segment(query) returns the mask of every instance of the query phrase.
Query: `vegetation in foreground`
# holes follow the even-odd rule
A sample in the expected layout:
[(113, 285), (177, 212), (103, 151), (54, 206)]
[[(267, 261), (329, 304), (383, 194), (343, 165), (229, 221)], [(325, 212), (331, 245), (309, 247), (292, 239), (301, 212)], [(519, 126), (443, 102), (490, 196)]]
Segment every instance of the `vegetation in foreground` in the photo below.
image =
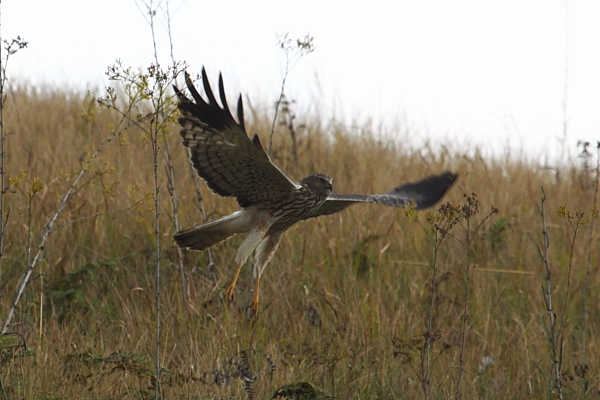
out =
[[(250, 295), (250, 267), (245, 267), (233, 305), (221, 301), (231, 275), (233, 255), (242, 238), (235, 238), (206, 253), (178, 252), (171, 238), (175, 224), (170, 192), (177, 199), (179, 223), (185, 228), (202, 221), (201, 205), (209, 218), (236, 210), (235, 201), (212, 195), (201, 182), (198, 191), (175, 126), (166, 124), (160, 137), (162, 171), (169, 147), (175, 186), (160, 172), (161, 308), (160, 376), (163, 398), (218, 399), (318, 398), (355, 399), (471, 398), (599, 398), (600, 327), (598, 225), (595, 212), (598, 182), (595, 150), (585, 146), (584, 163), (551, 169), (512, 155), (486, 160), (475, 147), (432, 145), (418, 150), (403, 148), (368, 125), (354, 130), (339, 124), (298, 117), (276, 128), (271, 158), (291, 177), (298, 178), (317, 171), (333, 175), (337, 192), (374, 193), (390, 190), (395, 185), (448, 169), (458, 172), (461, 178), (440, 207), (429, 213), (356, 205), (341, 214), (297, 224), (285, 236), (281, 246), (264, 275), (261, 311), (255, 321), (248, 321), (243, 308)], [(148, 398), (154, 395), (156, 352), (156, 249), (152, 139), (135, 125), (116, 137), (90, 163), (85, 160), (119, 125), (121, 116), (79, 93), (24, 86), (13, 88), (4, 110), (7, 150), (6, 224), (0, 279), (0, 315), (5, 319), (39, 242), (39, 235), (82, 166), (86, 174), (51, 231), (8, 330), (1, 338), (1, 390), (6, 398), (48, 399), (97, 398)], [(268, 144), (271, 122), (265, 113), (253, 109), (246, 126)], [(397, 139), (408, 133), (399, 127)]]

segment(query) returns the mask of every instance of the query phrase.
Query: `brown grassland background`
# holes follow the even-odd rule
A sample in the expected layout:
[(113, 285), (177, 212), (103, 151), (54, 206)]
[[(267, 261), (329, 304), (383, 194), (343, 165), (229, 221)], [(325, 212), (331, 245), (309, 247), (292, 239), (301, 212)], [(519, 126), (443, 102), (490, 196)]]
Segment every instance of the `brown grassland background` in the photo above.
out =
[[(551, 397), (551, 347), (543, 324), (549, 322), (541, 287), (547, 282), (537, 247), (543, 243), (540, 210), (541, 186), (545, 191), (554, 310), (563, 325), (562, 381), (564, 398), (599, 398), (600, 328), (598, 222), (588, 219), (594, 206), (595, 158), (587, 169), (577, 160), (552, 170), (509, 152), (490, 159), (468, 144), (437, 144), (417, 149), (406, 148), (369, 125), (357, 128), (297, 115), (298, 161), (293, 158), (287, 127), (277, 125), (272, 159), (296, 181), (315, 171), (332, 175), (337, 193), (382, 193), (401, 183), (446, 170), (458, 171), (460, 179), (441, 203), (466, 204), (464, 194), (476, 193), (480, 211), (470, 220), (471, 246), (466, 248), (466, 221), (453, 227), (436, 252), (437, 275), (432, 312), (430, 300), (434, 246), (428, 214), (438, 212), (438, 207), (418, 213), (419, 224), (401, 209), (364, 205), (352, 207), (343, 213), (302, 222), (290, 229), (262, 278), (260, 311), (255, 321), (248, 321), (244, 309), (249, 299), (251, 265), (244, 268), (233, 305), (221, 301), (232, 272), (232, 260), (241, 236), (213, 248), (217, 284), (207, 272), (207, 252), (184, 252), (185, 288), (180, 274), (178, 253), (171, 237), (175, 230), (165, 176), (164, 141), (159, 162), (162, 248), (161, 336), (162, 396), (174, 399), (269, 399), (279, 390), (280, 398), (409, 399), (424, 397), (424, 385), (430, 398), (455, 398), (460, 367), (463, 310), (467, 302), (463, 373), (460, 389), (463, 398), (518, 399)], [(146, 137), (134, 127), (106, 146), (89, 167), (81, 187), (65, 208), (47, 242), (9, 330), (20, 334), (2, 337), (1, 374), (3, 398), (38, 399), (136, 399), (153, 397), (155, 344), (155, 257), (152, 148)], [(6, 171), (12, 182), (6, 197), (8, 214), (0, 284), (0, 315), (3, 323), (21, 278), (39, 244), (39, 233), (89, 153), (94, 151), (117, 123), (117, 114), (94, 106), (82, 93), (23, 85), (11, 88), (4, 113), (7, 136)], [(187, 156), (173, 123), (165, 134), (173, 157), (180, 222), (184, 228), (202, 222)], [(236, 210), (236, 201), (215, 196), (200, 182), (205, 209), (213, 218)], [(271, 119), (265, 110), (246, 108), (248, 133), (258, 132), (263, 143), (268, 143)], [(585, 213), (574, 241), (577, 218), (556, 211), (565, 204), (568, 212)], [(430, 375), (424, 380), (424, 358), (429, 360)], [(395, 134), (399, 140), (409, 132), (399, 126)], [(434, 330), (426, 334), (430, 316)], [(487, 218), (494, 206), (500, 211)]]

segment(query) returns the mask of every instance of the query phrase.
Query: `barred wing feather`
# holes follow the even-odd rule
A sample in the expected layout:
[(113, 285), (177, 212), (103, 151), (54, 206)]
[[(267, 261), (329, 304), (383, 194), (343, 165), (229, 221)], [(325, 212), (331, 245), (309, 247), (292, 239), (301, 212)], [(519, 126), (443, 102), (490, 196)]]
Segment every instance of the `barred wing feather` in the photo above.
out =
[(178, 107), (181, 113), (179, 120), (181, 127), (180, 133), (184, 146), (188, 148), (190, 159), (199, 176), (204, 179), (211, 190), (222, 196), (236, 198), (240, 206), (244, 207), (267, 200), (281, 198), (300, 187), (292, 181), (275, 165), (271, 161), (256, 135), (252, 140), (247, 135), (244, 124), (242, 96), (239, 97), (237, 111), (237, 122), (230, 112), (225, 94), (222, 76), (219, 77), (219, 94), (221, 106), (217, 101), (208, 81), (206, 70), (202, 69), (202, 82), (208, 102), (199, 94), (189, 76), (186, 73), (186, 85), (193, 99), (191, 100), (175, 87), (179, 102)]
[(451, 172), (446, 172), (439, 175), (430, 176), (417, 182), (405, 184), (398, 187), (386, 194), (376, 195), (369, 195), (351, 194), (347, 195), (339, 194), (333, 194), (329, 195), (326, 201), (322, 206), (306, 217), (306, 219), (339, 212), (352, 205), (360, 203), (370, 203), (379, 204), (392, 207), (402, 207), (412, 201), (415, 203), (415, 208), (419, 210), (428, 208), (436, 204), (444, 195), (457, 179), (458, 175)]

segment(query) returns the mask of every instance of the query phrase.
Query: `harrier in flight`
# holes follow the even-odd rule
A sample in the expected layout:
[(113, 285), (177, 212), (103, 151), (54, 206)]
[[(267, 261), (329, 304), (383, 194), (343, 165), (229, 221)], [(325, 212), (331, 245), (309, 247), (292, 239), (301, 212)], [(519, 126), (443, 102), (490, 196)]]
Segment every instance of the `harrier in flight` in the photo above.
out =
[(432, 206), (440, 200), (457, 179), (457, 174), (448, 172), (428, 177), (417, 182), (401, 185), (388, 193), (379, 195), (333, 194), (333, 178), (323, 173), (314, 173), (296, 183), (283, 173), (270, 159), (256, 134), (252, 139), (246, 134), (241, 94), (237, 106), (237, 122), (231, 113), (226, 100), (222, 75), (219, 79), (219, 104), (208, 81), (206, 72), (203, 67), (202, 78), (206, 101), (198, 92), (186, 73), (186, 84), (192, 100), (175, 87), (179, 102), (178, 107), (181, 113), (179, 120), (183, 145), (188, 148), (191, 162), (200, 177), (204, 179), (211, 190), (221, 196), (235, 198), (242, 209), (232, 214), (190, 229), (177, 232), (173, 237), (179, 247), (197, 250), (204, 250), (219, 243), (236, 234), (249, 233), (238, 249), (235, 259), (236, 269), (233, 279), (225, 294), (227, 300), (232, 300), (237, 280), (242, 267), (250, 255), (255, 252), (253, 275), (254, 284), (252, 298), (248, 307), (256, 314), (258, 307), (260, 277), (276, 250), (285, 231), (298, 222), (310, 218), (337, 213), (352, 205), (360, 203), (373, 203), (399, 208), (413, 201), (416, 209), (424, 209)]

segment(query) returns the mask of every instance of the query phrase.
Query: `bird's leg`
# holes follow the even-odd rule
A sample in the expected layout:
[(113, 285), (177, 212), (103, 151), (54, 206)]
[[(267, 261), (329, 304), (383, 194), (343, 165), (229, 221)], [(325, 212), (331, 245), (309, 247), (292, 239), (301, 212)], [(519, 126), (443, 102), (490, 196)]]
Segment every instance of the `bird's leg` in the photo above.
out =
[(253, 289), (252, 298), (248, 306), (248, 309), (253, 311), (255, 316), (257, 316), (259, 297), (260, 278), (266, 266), (270, 261), (278, 246), (284, 231), (277, 231), (266, 236), (256, 248), (255, 259), (255, 263), (253, 269), (254, 286)]
[(259, 290), (260, 276), (257, 277), (255, 277), (254, 281), (254, 285), (253, 289), (252, 298), (248, 306), (249, 309), (252, 310), (254, 316), (257, 316), (259, 297)]
[(261, 242), (269, 226), (268, 222), (261, 222), (252, 229), (250, 230), (249, 234), (242, 244), (238, 249), (235, 259), (236, 269), (233, 279), (225, 294), (225, 299), (230, 303), (233, 299), (234, 293), (237, 281), (239, 277), (241, 270), (247, 259)]
[(234, 293), (237, 281), (239, 277), (242, 267), (244, 263), (242, 262), (238, 262), (234, 276), (231, 283), (226, 291), (225, 296), (226, 301), (231, 302), (233, 301)]

